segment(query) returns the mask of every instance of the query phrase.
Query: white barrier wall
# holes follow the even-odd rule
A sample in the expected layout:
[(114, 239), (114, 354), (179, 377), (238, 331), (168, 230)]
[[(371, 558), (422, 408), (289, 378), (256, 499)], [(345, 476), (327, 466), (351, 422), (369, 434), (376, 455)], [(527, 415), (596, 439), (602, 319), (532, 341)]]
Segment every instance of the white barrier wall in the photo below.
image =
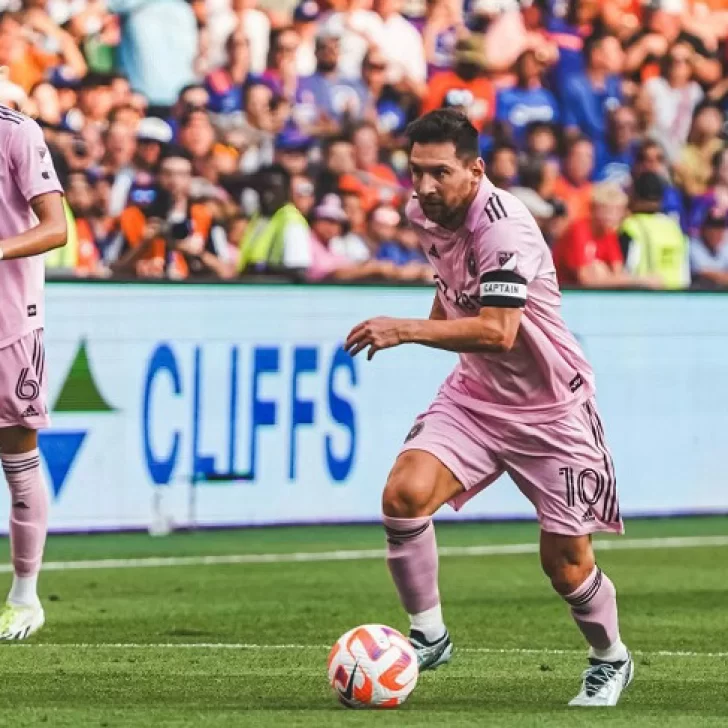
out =
[[(52, 526), (54, 530), (148, 527), (161, 513), (175, 524), (223, 525), (377, 520), (382, 483), (415, 415), (425, 408), (455, 360), (453, 355), (411, 346), (380, 353), (372, 362), (350, 359), (339, 347), (352, 325), (375, 314), (420, 318), (429, 314), (432, 290), (288, 286), (185, 286), (57, 283), (48, 286), (47, 351), (53, 426), (41, 441), (52, 496)], [(564, 313), (596, 369), (599, 400), (616, 463), (624, 514), (728, 511), (728, 483), (725, 456), (728, 433), (728, 295), (709, 294), (583, 293), (565, 293)], [(506, 478), (469, 503), (458, 518), (532, 517), (531, 507)], [(0, 507), (0, 524), (7, 523), (7, 498)]]

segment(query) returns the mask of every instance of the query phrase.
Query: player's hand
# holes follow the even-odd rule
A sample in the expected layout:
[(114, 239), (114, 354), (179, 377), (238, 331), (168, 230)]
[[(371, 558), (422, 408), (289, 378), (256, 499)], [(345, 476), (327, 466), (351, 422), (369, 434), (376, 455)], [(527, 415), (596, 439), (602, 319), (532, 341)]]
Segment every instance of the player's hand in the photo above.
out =
[(393, 347), (403, 343), (401, 332), (402, 319), (378, 317), (363, 322), (354, 327), (348, 336), (344, 346), (345, 350), (353, 357), (368, 348), (367, 359), (371, 360), (377, 351)]

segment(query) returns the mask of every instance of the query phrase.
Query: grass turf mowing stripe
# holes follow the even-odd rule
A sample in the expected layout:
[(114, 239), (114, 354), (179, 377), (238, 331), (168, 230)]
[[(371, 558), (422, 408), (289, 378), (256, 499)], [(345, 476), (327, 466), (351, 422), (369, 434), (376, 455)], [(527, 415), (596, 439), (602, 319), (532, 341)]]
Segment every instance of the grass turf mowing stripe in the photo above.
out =
[[(283, 651), (288, 650), (329, 650), (330, 646), (322, 644), (265, 644), (243, 643), (46, 643), (8, 642), (15, 647), (30, 648), (95, 649), (116, 649), (141, 650), (146, 649), (217, 650)], [(585, 650), (566, 650), (546, 648), (458, 648), (458, 652), (477, 654), (532, 655), (546, 654), (551, 655), (583, 655)], [(638, 651), (631, 651), (635, 656), (685, 658), (694, 657), (728, 659), (728, 652), (661, 651)]]
[[(386, 557), (385, 549), (368, 549), (364, 550), (341, 550), (321, 552), (306, 552), (263, 554), (249, 554), (178, 557), (150, 557), (130, 559), (77, 560), (71, 561), (48, 562), (43, 565), (43, 571), (89, 570), (96, 569), (122, 569), (239, 564), (255, 564), (351, 561), (382, 559)], [(697, 536), (690, 537), (650, 538), (610, 540), (597, 540), (594, 545), (598, 551), (653, 549), (675, 549), (718, 546), (728, 546), (728, 536)], [(442, 556), (494, 556), (538, 553), (539, 548), (537, 543), (441, 547), (438, 552)], [(13, 567), (9, 564), (2, 564), (0, 568), (0, 573), (12, 573)]]

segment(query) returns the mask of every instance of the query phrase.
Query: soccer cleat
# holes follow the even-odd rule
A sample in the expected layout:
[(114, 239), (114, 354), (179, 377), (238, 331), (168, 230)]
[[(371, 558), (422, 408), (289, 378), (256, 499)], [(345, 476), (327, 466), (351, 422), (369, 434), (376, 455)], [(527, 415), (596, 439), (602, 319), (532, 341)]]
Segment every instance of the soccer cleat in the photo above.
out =
[(451, 659), (454, 648), (447, 631), (439, 640), (431, 643), (426, 640), (422, 632), (415, 630), (411, 630), (409, 636), (409, 640), (415, 650), (417, 657), (419, 671), (429, 670), (433, 670), (442, 665), (448, 663)]
[(569, 702), (569, 706), (588, 707), (606, 707), (615, 706), (618, 702), (622, 692), (631, 684), (634, 674), (634, 664), (631, 654), (627, 660), (615, 663), (603, 662), (590, 658), (590, 667), (584, 671), (582, 688), (579, 694)]
[(45, 619), (43, 610), (40, 604), (33, 606), (17, 606), (7, 603), (0, 613), (0, 640), (7, 641), (25, 639), (40, 629), (44, 624)]

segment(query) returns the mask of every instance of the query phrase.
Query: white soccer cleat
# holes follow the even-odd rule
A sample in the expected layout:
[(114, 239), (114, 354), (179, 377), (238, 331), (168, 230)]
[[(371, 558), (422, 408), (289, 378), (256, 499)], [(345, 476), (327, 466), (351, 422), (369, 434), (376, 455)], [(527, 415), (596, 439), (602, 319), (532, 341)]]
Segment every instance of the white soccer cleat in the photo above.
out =
[(588, 707), (607, 707), (616, 706), (622, 693), (632, 681), (634, 674), (634, 665), (631, 654), (626, 661), (617, 663), (601, 662), (590, 658), (590, 667), (584, 671), (582, 688), (579, 694), (569, 702), (569, 706)]
[(40, 604), (33, 606), (18, 606), (7, 603), (0, 613), (0, 640), (7, 641), (24, 640), (37, 631), (44, 625), (45, 619), (44, 612)]

